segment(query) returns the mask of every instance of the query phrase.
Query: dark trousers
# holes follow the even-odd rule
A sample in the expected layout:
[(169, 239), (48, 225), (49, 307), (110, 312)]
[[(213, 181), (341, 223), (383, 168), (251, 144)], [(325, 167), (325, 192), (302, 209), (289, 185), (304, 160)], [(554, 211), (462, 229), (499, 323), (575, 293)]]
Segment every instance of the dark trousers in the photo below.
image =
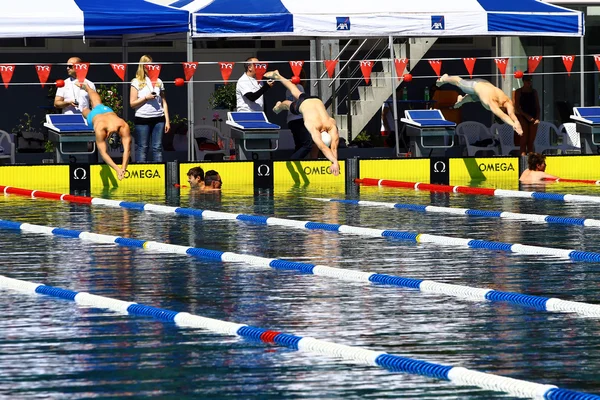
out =
[(289, 122), (288, 127), (292, 133), (295, 145), (295, 151), (292, 155), (290, 159), (295, 160), (300, 159), (304, 159), (310, 152), (312, 148), (313, 144), (312, 138), (310, 134), (304, 125), (303, 119), (298, 119)]

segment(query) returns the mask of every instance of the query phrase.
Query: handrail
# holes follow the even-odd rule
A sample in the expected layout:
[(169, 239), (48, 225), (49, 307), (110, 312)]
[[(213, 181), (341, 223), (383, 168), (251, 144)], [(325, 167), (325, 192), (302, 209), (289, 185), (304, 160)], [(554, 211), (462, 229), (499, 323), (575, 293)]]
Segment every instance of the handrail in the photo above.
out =
[(340, 69), (338, 73), (332, 80), (327, 87), (331, 87), (334, 83), (339, 77), (344, 70), (349, 64), (350, 60), (351, 62), (357, 54), (362, 48), (366, 43), (368, 39), (364, 39), (363, 41), (347, 61), (345, 65)]
[[(352, 42), (355, 39), (350, 39), (334, 59), (335, 60), (339, 60), (342, 54), (346, 49)], [(321, 79), (326, 75), (327, 71), (326, 69), (321, 75), (318, 80), (317, 79), (313, 85), (313, 87), (316, 87)]]

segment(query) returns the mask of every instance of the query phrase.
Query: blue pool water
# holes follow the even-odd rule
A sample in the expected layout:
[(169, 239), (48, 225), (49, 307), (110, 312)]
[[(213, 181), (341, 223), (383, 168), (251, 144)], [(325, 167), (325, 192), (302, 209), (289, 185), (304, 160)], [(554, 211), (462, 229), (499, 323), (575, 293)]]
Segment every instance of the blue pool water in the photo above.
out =
[[(265, 328), (443, 364), (461, 367), (600, 395), (600, 319), (545, 312), (503, 303), (475, 302), (394, 287), (371, 285), (253, 267), (239, 263), (210, 262), (190, 257), (72, 239), (4, 230), (0, 232), (0, 275)], [(313, 354), (199, 330), (178, 328), (175, 324), (79, 306), (72, 302), (3, 290), (0, 306), (0, 398), (227, 398), (260, 399), (270, 398), (473, 399), (509, 398), (502, 394), (414, 375), (396, 373)], [(223, 221), (8, 196), (0, 198), (0, 219), (100, 233), (359, 270), (599, 304), (597, 263), (574, 262), (550, 257), (412, 243), (405, 241)], [(116, 192), (104, 195), (115, 199), (386, 229), (600, 252), (598, 228), (540, 224), (318, 202), (303, 197), (345, 197), (343, 193), (292, 188), (273, 197), (244, 195), (233, 190), (218, 194), (194, 194), (186, 191), (155, 195)], [(364, 188), (347, 198), (600, 219), (600, 205), (420, 192), (401, 189)], [(600, 187), (551, 185), (546, 191), (600, 195)]]

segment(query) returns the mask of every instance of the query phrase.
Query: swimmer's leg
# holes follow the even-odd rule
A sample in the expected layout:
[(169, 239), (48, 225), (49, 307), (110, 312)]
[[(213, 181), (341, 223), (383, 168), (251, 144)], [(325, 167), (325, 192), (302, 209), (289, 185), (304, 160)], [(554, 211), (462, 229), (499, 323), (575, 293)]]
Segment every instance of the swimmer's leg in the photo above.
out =
[(288, 100), (283, 100), (285, 101), (278, 101), (275, 106), (274, 105), (273, 111), (277, 114), (285, 110), (289, 110), (292, 102)]

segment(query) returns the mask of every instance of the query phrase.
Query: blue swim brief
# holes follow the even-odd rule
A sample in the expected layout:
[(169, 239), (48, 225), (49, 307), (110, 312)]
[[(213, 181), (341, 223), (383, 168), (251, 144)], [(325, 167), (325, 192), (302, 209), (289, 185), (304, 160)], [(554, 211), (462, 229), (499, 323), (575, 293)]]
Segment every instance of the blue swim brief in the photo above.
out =
[(114, 112), (111, 108), (102, 104), (100, 104), (95, 106), (87, 116), (87, 120), (88, 126), (93, 127), (93, 118), (98, 115), (111, 112)]

